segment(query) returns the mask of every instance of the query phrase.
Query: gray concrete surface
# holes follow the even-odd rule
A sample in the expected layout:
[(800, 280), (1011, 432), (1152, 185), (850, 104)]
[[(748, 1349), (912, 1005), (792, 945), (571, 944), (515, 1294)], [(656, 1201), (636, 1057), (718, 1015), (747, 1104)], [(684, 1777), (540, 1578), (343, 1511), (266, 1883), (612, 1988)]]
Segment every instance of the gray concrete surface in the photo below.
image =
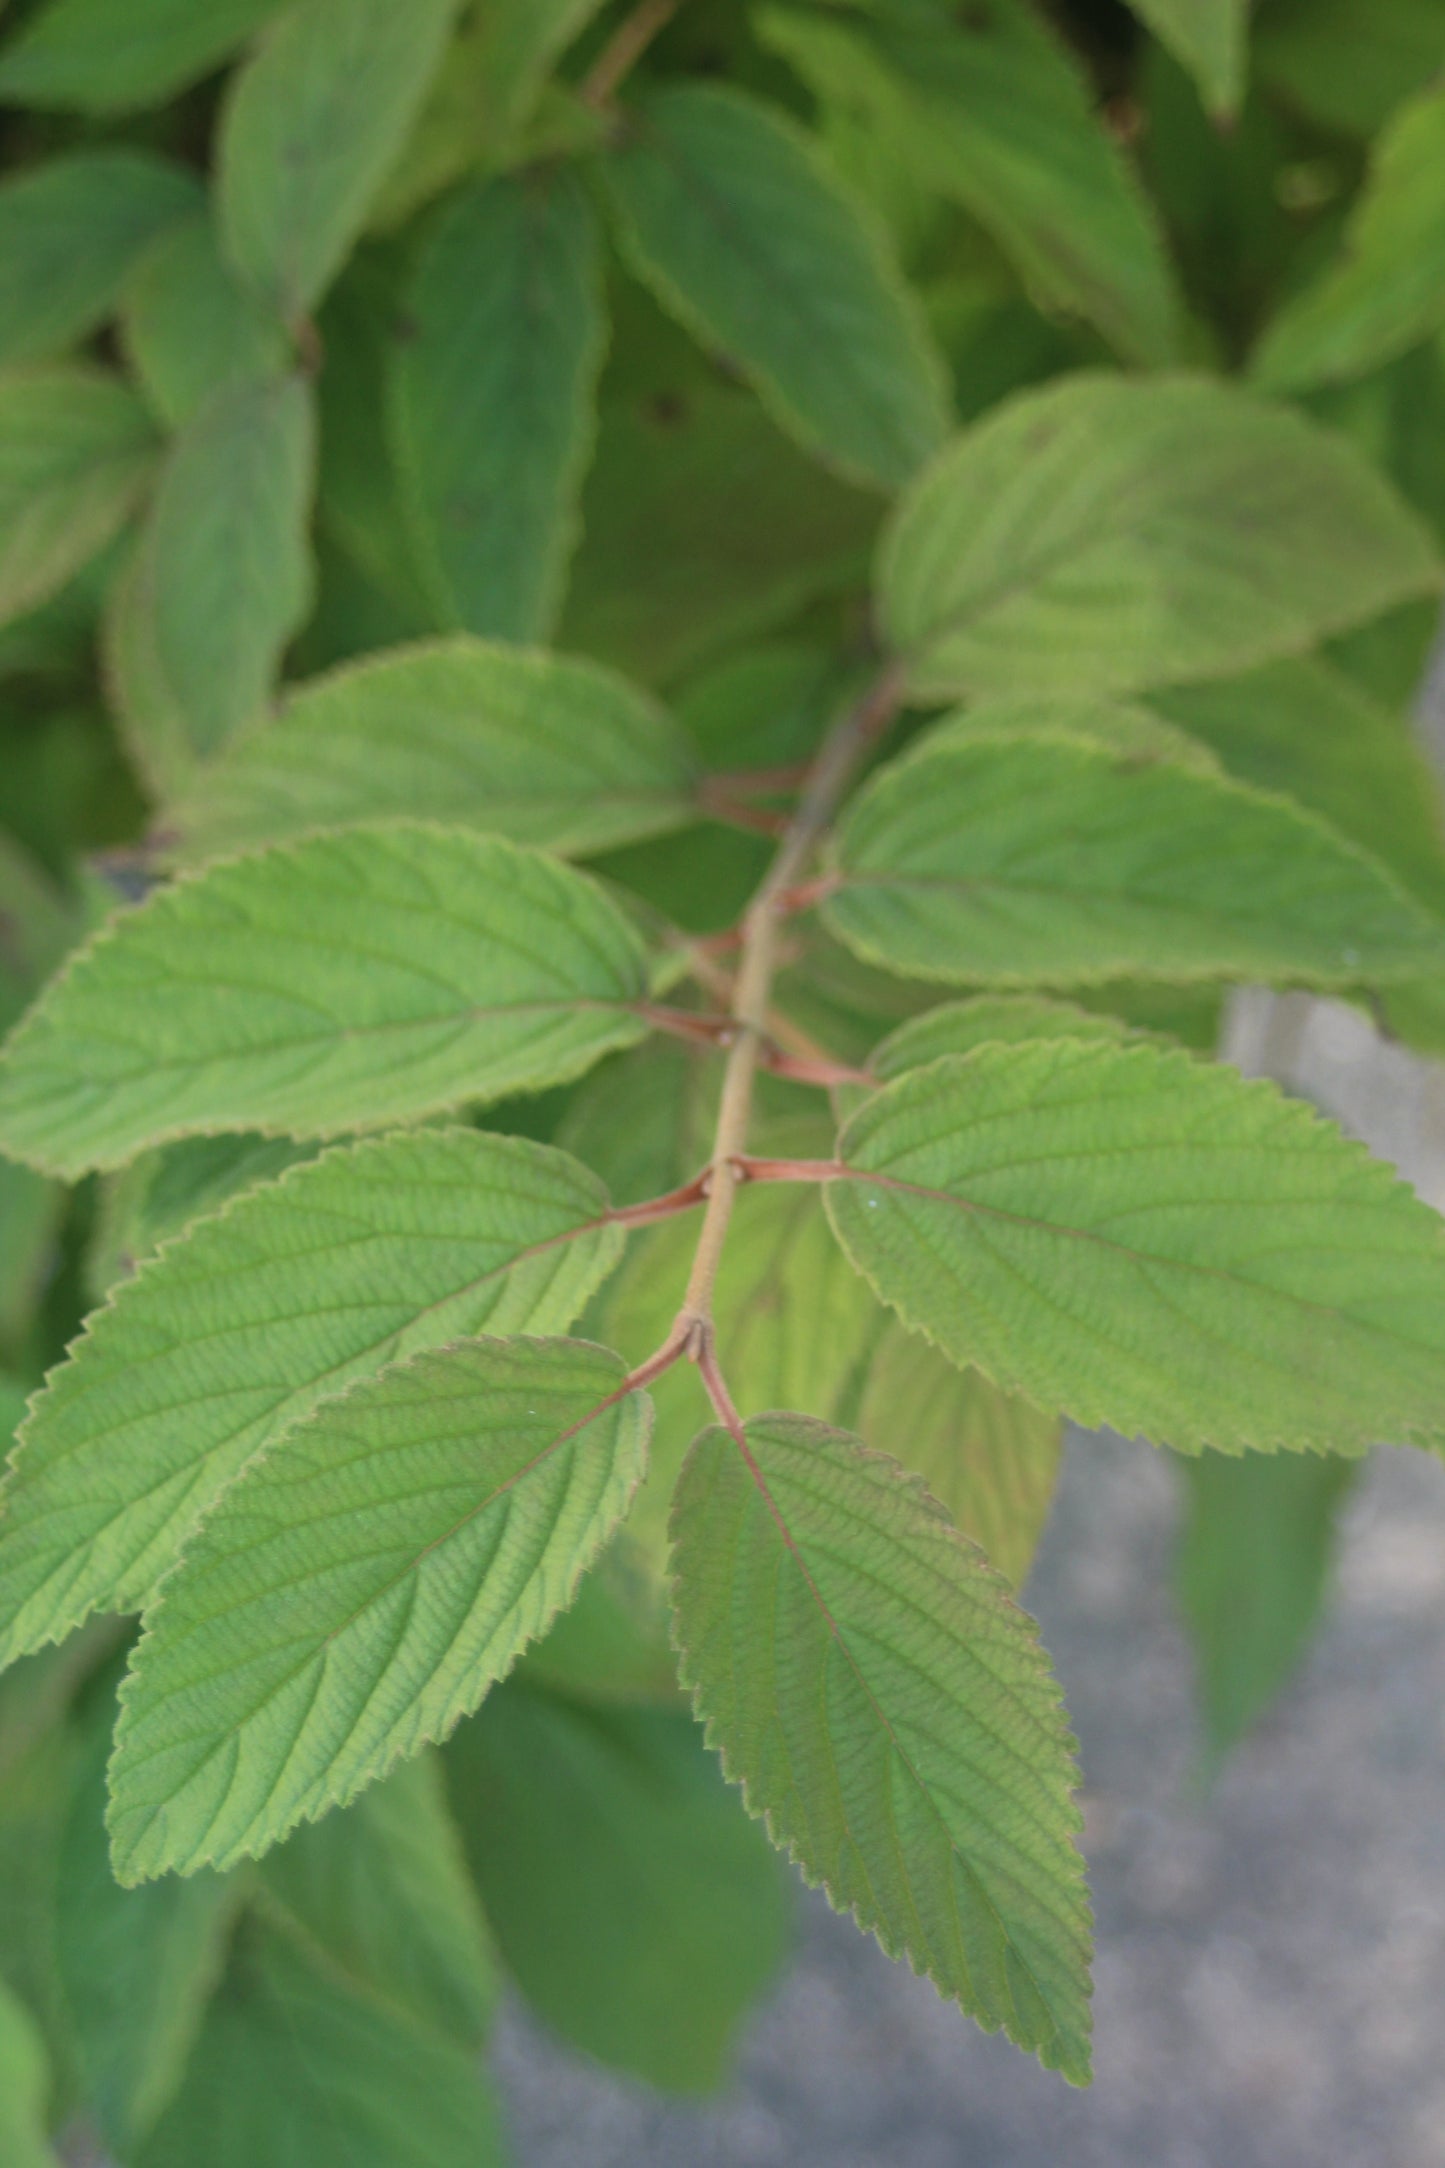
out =
[[(495, 2058), (521, 2168), (1445, 2168), (1445, 1469), (1417, 1454), (1381, 1452), (1347, 1510), (1332, 1618), (1294, 1689), (1204, 1800), (1191, 1790), (1194, 1731), (1190, 1668), (1168, 1586), (1179, 1499), (1169, 1463), (1146, 1447), (1080, 1436), (1071, 1441), (1057, 1507), (1028, 1594), (1060, 1673), (1083, 1748), (1088, 1852), (1098, 1917), (1096, 2087), (1081, 2095), (974, 2027), (813, 1897), (802, 1900), (799, 1962), (746, 2038), (733, 2086), (716, 2104), (679, 2108), (586, 2066), (541, 2036), (520, 2010), (508, 2013)], [(1445, 1097), (1441, 1077), (1380, 1046), (1361, 1019), (1330, 1005), (1248, 998), (1235, 1010), (1229, 1051), (1246, 1069), (1270, 1068), (1371, 1138), (1437, 1204), (1445, 1204)]]

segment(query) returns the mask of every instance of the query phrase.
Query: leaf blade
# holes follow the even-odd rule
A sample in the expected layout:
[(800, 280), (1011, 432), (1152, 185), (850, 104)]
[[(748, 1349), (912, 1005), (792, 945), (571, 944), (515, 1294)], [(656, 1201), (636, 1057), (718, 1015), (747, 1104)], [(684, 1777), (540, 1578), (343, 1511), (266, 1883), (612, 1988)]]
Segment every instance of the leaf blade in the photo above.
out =
[(883, 622), (918, 697), (945, 699), (1001, 693), (1126, 693), (1158, 684), (1222, 676), (1296, 652), (1439, 584), (1438, 556), (1424, 528), (1351, 448), (1300, 417), (1229, 386), (1184, 376), (1139, 381), (1085, 374), (1016, 396), (954, 442), (908, 492), (884, 538), (877, 574)]
[(980, 1049), (910, 1073), (867, 1102), (843, 1132), (839, 1151), (848, 1175), (827, 1185), (827, 1208), (843, 1246), (885, 1301), (959, 1363), (974, 1363), (999, 1384), (1085, 1424), (1147, 1434), (1175, 1449), (1363, 1451), (1382, 1434), (1427, 1441), (1439, 1436), (1445, 1241), (1440, 1222), (1383, 1166), (1300, 1103), (1173, 1049), (1063, 1041)]
[(421, 1349), (470, 1333), (565, 1332), (618, 1259), (622, 1236), (606, 1223), (607, 1195), (583, 1167), (547, 1147), (458, 1129), (342, 1145), (204, 1219), (121, 1286), (46, 1382), (0, 1492), (0, 1662), (62, 1637), (95, 1609), (139, 1609), (177, 1554), (185, 1536), (244, 1464), (331, 1393)]
[(15, 376), (0, 387), (0, 625), (21, 617), (56, 594), (113, 539), (148, 484), (156, 461), (156, 441), (142, 407), (119, 381), (96, 370), (68, 367)]
[(664, 304), (700, 335), (732, 352), (785, 426), (818, 456), (862, 480), (890, 488), (905, 480), (940, 442), (947, 421), (940, 369), (879, 237), (822, 166), (804, 135), (775, 112), (738, 92), (688, 84), (659, 93), (629, 116), (635, 131), (606, 170), (629, 254)]
[[(228, 1128), (318, 1136), (444, 1110), (460, 1103), (569, 1080), (609, 1050), (644, 1038), (645, 954), (634, 930), (596, 885), (567, 867), (492, 837), (398, 821), (336, 832), (191, 874), (111, 922), (41, 999), (0, 1056), (0, 1147), (26, 1162), (72, 1171), (120, 1164), (144, 1145)], [(540, 924), (550, 929), (546, 956), (533, 945)]]
[(1088, 1916), (1071, 1794), (1075, 1776), (1059, 1698), (1029, 1622), (975, 1548), (959, 1537), (921, 1486), (855, 1439), (800, 1416), (772, 1415), (745, 1426), (750, 1467), (723, 1430), (705, 1431), (692, 1448), (674, 1513), (675, 1617), (686, 1677), (727, 1771), (798, 1864), (893, 1955), (903, 1954), (989, 2030), (1000, 2029), (1077, 2084), (1088, 2081)]
[(126, 1882), (260, 1853), (298, 1824), (350, 1799), (420, 1745), (445, 1737), (565, 1603), (622, 1515), (644, 1468), (649, 1411), (644, 1396), (626, 1393), (621, 1359), (583, 1342), (474, 1340), (417, 1357), (353, 1388), (289, 1433), (224, 1495), (157, 1603), (124, 1688), (111, 1781), (111, 1831), (117, 1875)]

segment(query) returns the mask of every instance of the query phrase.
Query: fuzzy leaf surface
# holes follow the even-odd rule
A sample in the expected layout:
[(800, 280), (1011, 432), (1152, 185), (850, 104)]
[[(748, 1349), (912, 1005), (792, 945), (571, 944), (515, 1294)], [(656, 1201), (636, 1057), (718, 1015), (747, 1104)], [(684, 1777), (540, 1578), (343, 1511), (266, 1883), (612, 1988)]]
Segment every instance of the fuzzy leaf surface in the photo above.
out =
[(93, 112), (121, 111), (163, 101), (215, 67), (285, 4), (285, 0), (207, 0), (199, 8), (193, 0), (51, 0), (31, 16), (0, 57), (0, 96), (8, 103)]
[(310, 609), (313, 580), (309, 528), (316, 462), (313, 389), (299, 376), (237, 381), (208, 398), (175, 439), (130, 567), (118, 584), (107, 627), (109, 671), (128, 742), (143, 775), (164, 795), (177, 790), (244, 725), (264, 711), (285, 646)]
[(1042, 737), (1030, 741), (982, 740), (932, 747), (883, 771), (845, 817), (834, 849), (837, 883), (822, 907), (828, 928), (869, 962), (916, 977), (985, 984), (1084, 985), (1113, 977), (1291, 979), (1322, 985), (1410, 974), (1440, 961), (1445, 933), (1371, 861), (1308, 814), (1224, 778), (1168, 764), (1145, 764), (1075, 741)]
[(908, 479), (941, 443), (948, 424), (941, 369), (878, 231), (830, 173), (809, 139), (781, 114), (736, 91), (689, 83), (662, 91), (628, 113), (628, 132), (607, 170), (628, 253), (661, 300), (704, 340), (734, 358), (784, 425), (818, 456), (853, 477), (892, 489)]
[(11, 178), (0, 187), (0, 363), (8, 365), (49, 357), (89, 334), (112, 310), (134, 264), (160, 231), (195, 211), (197, 187), (183, 169), (139, 151), (104, 150), (59, 156)]
[(695, 816), (696, 758), (682, 732), (652, 699), (613, 673), (588, 662), (463, 638), (395, 651), (341, 669), (293, 693), (277, 719), (239, 738), (163, 820), (176, 856), (192, 861), (386, 814), (443, 819), (569, 854), (601, 850), (685, 823)]
[(989, 2030), (1000, 2030), (1077, 2084), (1089, 2079), (1089, 1913), (1071, 1791), (1077, 1779), (1060, 1698), (1034, 1628), (977, 1548), (961, 1537), (920, 1484), (852, 1436), (801, 1416), (772, 1414), (745, 1426), (750, 1467), (726, 1431), (710, 1428), (695, 1443), (679, 1485), (674, 1515), (674, 1622), (686, 1680), (727, 1772), (796, 1863), (895, 1957), (902, 1955)]
[(1273, 321), (1254, 361), (1254, 376), (1266, 388), (1292, 391), (1366, 375), (1432, 335), (1445, 321), (1445, 89), (1437, 87), (1406, 104), (1378, 140), (1369, 181), (1345, 231), (1337, 257)]
[(132, 2157), (135, 2168), (254, 2168), (262, 2161), (270, 2168), (504, 2168), (503, 2141), (475, 2051), (364, 1992), (295, 1937), (258, 1918), (244, 1921), (225, 1981), (207, 2018), (180, 2092), (150, 2137)]
[(19, 619), (56, 594), (115, 536), (143, 492), (156, 466), (157, 446), (146, 411), (118, 379), (73, 365), (0, 379), (0, 625)]
[(1359, 1453), (1377, 1438), (1437, 1438), (1445, 1376), (1445, 1227), (1390, 1171), (1298, 1100), (1172, 1049), (1043, 1041), (943, 1058), (892, 1083), (855, 1114), (839, 1141), (845, 1177), (827, 1184), (828, 1210), (845, 1249), (885, 1301), (953, 1358), (1088, 1426), (1144, 1433), (1181, 1451), (1291, 1448)]
[(579, 523), (577, 500), (594, 441), (596, 384), (605, 342), (601, 238), (586, 190), (563, 166), (477, 184), (453, 197), (422, 246), (407, 302), (411, 334), (398, 353), (391, 387), (392, 431), (419, 571), (440, 625), (511, 640), (544, 641), (554, 632)]
[(46, 1383), (0, 1495), (0, 1659), (7, 1660), (67, 1633), (93, 1609), (137, 1609), (175, 1558), (188, 1532), (244, 1464), (324, 1399), (391, 1362), (467, 1334), (566, 1331), (614, 1263), (622, 1245), (600, 1183), (572, 1159), (540, 1145), (468, 1130), (438, 1130), (341, 1146), (205, 1218), (122, 1285)]
[(233, 262), (282, 320), (292, 324), (319, 301), (365, 224), (367, 211), (422, 104), (457, 9), (456, 0), (411, 0), (401, 9), (391, 0), (300, 0), (279, 19), (232, 85), (220, 132), (217, 183), (221, 225)]
[(623, 1515), (644, 1470), (651, 1409), (644, 1395), (621, 1393), (626, 1371), (619, 1357), (580, 1341), (480, 1339), (425, 1353), (356, 1385), (286, 1434), (223, 1495), (153, 1608), (124, 1689), (112, 1771), (111, 1835), (117, 1876), (126, 1883), (264, 1852), (300, 1822), (347, 1803), (402, 1758), (446, 1736), (565, 1604)]
[(42, 997), (0, 1056), (0, 1150), (62, 1174), (121, 1164), (142, 1147), (189, 1134), (248, 1128), (306, 1136), (398, 1120), (571, 1079), (606, 1052), (645, 1037), (646, 960), (640, 940), (616, 906), (586, 877), (533, 851), (461, 830), (400, 821), (346, 830), (222, 864), (181, 880), (113, 920)]
[(870, 1057), (868, 1067), (881, 1082), (887, 1082), (946, 1055), (965, 1055), (987, 1042), (1018, 1043), (1042, 1038), (1120, 1041), (1130, 1037), (1130, 1026), (1119, 1016), (1088, 1011), (1074, 1004), (1042, 996), (1004, 994), (946, 1003), (907, 1021), (885, 1039)]
[(878, 11), (878, 20), (838, 19), (779, 7), (763, 11), (761, 30), (825, 103), (855, 116), (867, 131), (897, 145), (919, 189), (957, 204), (985, 229), (1037, 297), (1053, 310), (1086, 319), (1128, 360), (1159, 366), (1175, 356), (1179, 298), (1157, 223), (1137, 178), (1093, 111), (1093, 92), (1070, 53), (1029, 7), (1012, 0), (989, 0), (965, 19), (926, 7)]
[(884, 540), (878, 577), (885, 629), (909, 669), (914, 694), (941, 699), (1024, 692), (1107, 693), (1229, 674), (1300, 651), (1439, 585), (1439, 558), (1425, 528), (1351, 446), (1300, 416), (1224, 383), (1186, 376), (1136, 380), (1085, 373), (1012, 398), (954, 442), (907, 493)]

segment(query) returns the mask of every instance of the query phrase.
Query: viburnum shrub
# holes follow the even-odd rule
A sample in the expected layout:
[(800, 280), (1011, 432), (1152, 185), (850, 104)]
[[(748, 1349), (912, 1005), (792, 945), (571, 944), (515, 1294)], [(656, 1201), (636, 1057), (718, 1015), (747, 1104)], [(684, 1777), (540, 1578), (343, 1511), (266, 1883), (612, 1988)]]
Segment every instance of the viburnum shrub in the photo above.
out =
[(0, 1343), (10, 1456), (0, 1532), (0, 2158), (31, 2168), (59, 2131), (135, 2168), (451, 2168), (497, 2157), (479, 2054), (501, 1970), (569, 2040), (665, 2086), (710, 2085), (786, 1940), (783, 1856), (965, 2011), (1078, 2083), (1089, 2077), (1089, 1929), (1072, 1743), (1048, 1661), (1016, 1596), (1048, 1509), (1064, 1419), (1151, 1438), (1190, 1467), (1184, 1582), (1217, 1753), (1278, 1684), (1317, 1606), (1335, 1501), (1373, 1440), (1437, 1449), (1445, 1432), (1445, 1234), (1431, 1211), (1307, 1104), (1209, 1059), (1231, 984), (1330, 990), (1424, 1053), (1445, 1049), (1445, 857), (1429, 773), (1404, 719), (1434, 629), (1445, 502), (1445, 15), (1416, 1), (1160, 0), (1123, 9), (944, 0), (15, 0), (0, 49), (0, 1003)]

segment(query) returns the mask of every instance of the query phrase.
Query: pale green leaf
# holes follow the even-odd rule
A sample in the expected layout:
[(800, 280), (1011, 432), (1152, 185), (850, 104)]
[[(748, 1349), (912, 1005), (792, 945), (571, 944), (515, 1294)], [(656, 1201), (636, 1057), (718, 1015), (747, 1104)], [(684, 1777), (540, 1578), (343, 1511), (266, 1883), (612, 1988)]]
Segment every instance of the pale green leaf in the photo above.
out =
[(362, 1992), (287, 1934), (256, 1920), (245, 1922), (221, 1994), (212, 2006), (179, 2096), (127, 2168), (325, 2168), (503, 2168), (504, 2147), (475, 2052)]
[(786, 1950), (789, 1904), (780, 1865), (722, 1781), (686, 1711), (597, 1707), (540, 1693), (518, 1682), (501, 1688), (452, 1739), (445, 1754), (452, 1796), (479, 1888), (508, 1969), (538, 2015), (572, 2045), (655, 2085), (679, 2091), (710, 2090), (725, 2078), (739, 2023), (776, 1974)]
[(1361, 376), (1393, 360), (1445, 324), (1445, 89), (1436, 87), (1401, 110), (1378, 141), (1368, 182), (1342, 237), (1338, 254), (1316, 279), (1286, 305), (1267, 330), (1253, 361), (1253, 375), (1266, 388), (1292, 391)]
[(20, 618), (58, 593), (115, 536), (143, 492), (156, 466), (157, 447), (144, 408), (118, 380), (95, 370), (71, 366), (0, 379), (0, 624)]
[(285, 4), (285, 0), (143, 0), (48, 0), (25, 24), (0, 57), (0, 96), (6, 103), (100, 112), (125, 110), (165, 101), (214, 68)]
[(949, 713), (932, 726), (919, 744), (934, 750), (946, 745), (968, 744), (980, 738), (1047, 736), (1073, 737), (1135, 762), (1163, 761), (1204, 770), (1216, 770), (1218, 764), (1209, 750), (1149, 704), (1054, 694), (991, 698)]
[(811, 602), (854, 589), (866, 578), (868, 548), (877, 526), (878, 500), (839, 481), (799, 451), (752, 399), (720, 385), (688, 388), (631, 402), (604, 402), (597, 454), (583, 497), (583, 540), (573, 567), (561, 642), (627, 669), (651, 684), (665, 684), (738, 641), (785, 623)]
[(1178, 295), (1156, 219), (1135, 175), (1094, 114), (1094, 93), (1071, 56), (1031, 8), (1010, 0), (985, 0), (961, 18), (930, 8), (893, 9), (879, 20), (842, 22), (780, 8), (764, 12), (762, 31), (817, 92), (899, 147), (924, 190), (960, 205), (991, 235), (1042, 304), (1087, 319), (1127, 358), (1156, 365), (1174, 358), (1177, 342)]
[(105, 1827), (106, 1771), (112, 1706), (107, 1694), (96, 1711), (105, 1723), (92, 1722), (61, 1834), (55, 1889), (55, 1953), (60, 1989), (90, 2113), (119, 2159), (130, 2159), (133, 2149), (177, 2090), (211, 1995), (219, 1982), (240, 1893), (220, 1877), (204, 1875), (127, 1892), (113, 1880)]
[(275, 377), (285, 369), (289, 357), (285, 334), (244, 291), (220, 255), (211, 219), (200, 215), (167, 231), (144, 255), (122, 297), (121, 336), (131, 364), (155, 413), (172, 430), (187, 423), (211, 393), (237, 379)]
[(1269, 1706), (1296, 1669), (1319, 1620), (1334, 1552), (1338, 1511), (1359, 1470), (1356, 1462), (1331, 1458), (1250, 1456), (1242, 1461), (1208, 1452), (1184, 1464), (1187, 1510), (1178, 1563), (1179, 1599), (1193, 1644), (1205, 1741), (1205, 1767), (1215, 1769)]
[(1062, 1424), (1057, 1414), (1045, 1414), (1019, 1395), (1006, 1394), (976, 1369), (961, 1369), (890, 1319), (877, 1338), (853, 1419), (860, 1433), (920, 1478), (947, 1511), (954, 1525), (983, 1549), (992, 1565), (1016, 1588), (1023, 1584), (1050, 1510), (1062, 1458)]
[(782, 423), (819, 457), (858, 479), (896, 488), (939, 446), (948, 425), (943, 373), (881, 236), (828, 170), (811, 142), (782, 114), (734, 90), (690, 84), (667, 89), (628, 111), (625, 135), (607, 170), (629, 256), (669, 309), (744, 370)]
[(889, 1082), (944, 1055), (966, 1055), (982, 1044), (993, 1042), (1014, 1044), (1042, 1038), (1121, 1042), (1131, 1036), (1130, 1026), (1119, 1016), (1088, 1011), (1074, 1004), (1041, 996), (1002, 994), (943, 1004), (909, 1020), (886, 1038), (870, 1056), (868, 1066), (880, 1082)]
[(852, 1436), (798, 1415), (771, 1415), (746, 1425), (746, 1458), (723, 1429), (708, 1429), (695, 1443), (679, 1486), (674, 1517), (674, 1619), (687, 1682), (726, 1771), (810, 1881), (989, 2029), (1000, 2029), (1077, 2084), (1089, 2079), (1089, 1914), (1071, 1790), (1077, 1779), (1060, 1699), (1030, 1619), (1011, 1602), (1006, 1586), (914, 1478)]
[(58, 2168), (57, 2158), (47, 2142), (47, 2124), (51, 2087), (51, 2076), (42, 2033), (23, 2002), (0, 1977), (0, 2153), (9, 2168)]
[(334, 1392), (400, 1358), (475, 1332), (565, 1331), (616, 1261), (622, 1244), (599, 1182), (575, 1162), (543, 1146), (475, 1131), (437, 1130), (342, 1146), (235, 1200), (140, 1268), (90, 1323), (40, 1397), (0, 1497), (0, 1658), (7, 1659), (67, 1633), (93, 1609), (138, 1608), (174, 1559), (188, 1531), (251, 1457)]
[(427, 234), (406, 299), (408, 335), (397, 351), (391, 387), (393, 439), (419, 572), (439, 625), (520, 641), (546, 640), (555, 627), (578, 527), (577, 499), (595, 437), (595, 390), (605, 341), (601, 236), (583, 185), (563, 167), (479, 183), (455, 196)]
[(462, 638), (396, 650), (344, 668), (291, 694), (278, 719), (239, 738), (162, 820), (167, 845), (179, 859), (192, 861), (313, 830), (390, 814), (442, 819), (568, 853), (595, 851), (696, 819), (697, 763), (682, 732), (654, 702), (617, 675), (591, 663)]
[(1181, 1451), (1291, 1448), (1358, 1453), (1376, 1439), (1438, 1437), (1445, 1376), (1445, 1229), (1390, 1171), (1300, 1102), (1174, 1049), (1065, 1042), (981, 1047), (967, 1057), (945, 1057), (892, 1083), (856, 1113), (840, 1140), (841, 1177), (826, 1185), (830, 1217), (847, 1251), (883, 1298), (959, 1363), (973, 1363), (1002, 1386), (1084, 1423), (1146, 1434)]
[(1134, 11), (1196, 80), (1206, 107), (1217, 116), (1231, 117), (1239, 108), (1244, 86), (1250, 0), (1128, 0)]
[(1233, 978), (1284, 979), (1325, 986), (1408, 975), (1440, 960), (1445, 933), (1370, 860), (1308, 813), (1229, 780), (1171, 765), (1142, 765), (1075, 741), (1042, 737), (1018, 742), (982, 739), (922, 752), (883, 771), (846, 816), (836, 841), (834, 883), (824, 902), (825, 922), (866, 960), (913, 976), (986, 985), (1081, 985), (1125, 974), (1146, 979)]
[(1233, 673), (1299, 651), (1439, 585), (1439, 560), (1426, 530), (1363, 459), (1337, 436), (1229, 384), (1182, 376), (1144, 381), (1086, 373), (1016, 397), (955, 441), (905, 498), (884, 543), (880, 571), (882, 615), (917, 695), (943, 699), (995, 693), (1107, 693)]
[(1149, 703), (1213, 751), (1229, 772), (1255, 785), (1295, 797), (1387, 867), (1401, 886), (1432, 910), (1445, 911), (1445, 832), (1439, 783), (1406, 718), (1366, 692), (1326, 659), (1310, 658), (1265, 666), (1238, 679), (1152, 693)]
[(180, 168), (141, 152), (120, 149), (71, 153), (10, 176), (0, 187), (0, 362), (9, 364), (47, 357), (87, 335), (111, 312), (136, 261), (160, 231), (193, 213), (198, 199), (195, 181)]
[(474, 2048), (481, 2046), (498, 1991), (489, 1936), (448, 1804), (436, 1755), (429, 1751), (401, 1765), (345, 1811), (301, 1827), (267, 1856), (262, 1873), (268, 1911), (343, 1973), (351, 1984)]
[(313, 577), (308, 529), (314, 485), (315, 425), (313, 389), (301, 376), (236, 381), (208, 398), (174, 441), (130, 566), (115, 590), (107, 630), (111, 684), (129, 746), (142, 773), (163, 796), (174, 791), (263, 709), (273, 688), (283, 649), (310, 609)]
[(235, 81), (223, 116), (218, 155), (219, 214), (228, 250), (238, 269), (284, 321), (291, 324), (316, 305), (365, 225), (370, 204), (420, 109), (457, 9), (457, 0), (328, 0), (298, 0), (273, 27)]
[(625, 916), (586, 875), (499, 839), (422, 823), (389, 822), (322, 835), (188, 875), (115, 918), (52, 985), (0, 1056), (0, 1150), (61, 1174), (119, 1165), (142, 1147), (190, 1134), (249, 1128), (313, 1137), (569, 1081), (606, 1052), (645, 1037), (646, 954)]
[(282, 1437), (225, 1493), (166, 1582), (125, 1682), (112, 1776), (111, 1832), (117, 1876), (128, 1882), (262, 1853), (300, 1822), (347, 1803), (410, 1752), (445, 1737), (559, 1611), (618, 1524), (644, 1470), (651, 1411), (645, 1396), (624, 1392), (625, 1367), (617, 1357), (580, 1341), (480, 1339), (422, 1354), (353, 1386)]

